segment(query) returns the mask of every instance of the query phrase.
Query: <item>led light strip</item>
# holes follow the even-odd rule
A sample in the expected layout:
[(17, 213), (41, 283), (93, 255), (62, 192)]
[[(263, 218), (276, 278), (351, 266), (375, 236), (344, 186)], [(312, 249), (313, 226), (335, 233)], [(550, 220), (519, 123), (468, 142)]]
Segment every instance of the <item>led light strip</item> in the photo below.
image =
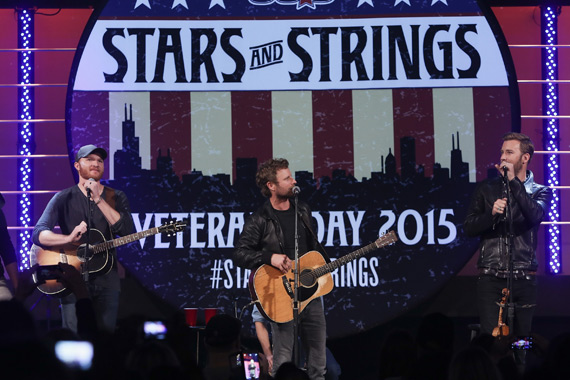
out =
[[(543, 125), (544, 146), (548, 152), (559, 151), (559, 128), (558, 84), (550, 81), (558, 81), (558, 71), (557, 64), (558, 60), (557, 47), (557, 19), (559, 11), (556, 7), (546, 6), (542, 8), (542, 37), (545, 48), (543, 55), (543, 76), (547, 82), (543, 87), (544, 104), (548, 118), (544, 120)], [(546, 233), (546, 250), (548, 261), (548, 269), (551, 274), (558, 274), (561, 270), (561, 263), (560, 248), (561, 244), (560, 230), (557, 224), (550, 224)], [(560, 172), (557, 154), (546, 154), (546, 168), (547, 182), (548, 186), (558, 186)], [(548, 213), (548, 222), (560, 222), (559, 208), (560, 202), (557, 188), (552, 188), (553, 196), (550, 203), (550, 209)]]
[[(20, 230), (18, 243), (20, 259), (19, 268), (22, 270), (29, 267), (28, 253), (31, 246), (31, 234), (30, 229), (32, 214), (32, 203), (30, 195), (25, 192), (32, 189), (32, 161), (28, 158), (20, 158), (19, 163), (18, 187), (23, 193), (18, 196), (19, 203), (18, 214), (18, 225), (26, 228)], [(18, 53), (18, 83), (24, 86), (18, 88), (19, 100), (18, 104), (19, 120), (25, 120), (34, 119), (33, 102), (34, 95), (33, 88), (29, 87), (34, 81), (33, 52), (24, 50)], [(21, 9), (18, 13), (18, 49), (28, 49), (33, 47), (33, 15), (29, 10)], [(29, 122), (19, 122), (18, 127), (18, 154), (28, 156), (33, 154), (33, 124)]]

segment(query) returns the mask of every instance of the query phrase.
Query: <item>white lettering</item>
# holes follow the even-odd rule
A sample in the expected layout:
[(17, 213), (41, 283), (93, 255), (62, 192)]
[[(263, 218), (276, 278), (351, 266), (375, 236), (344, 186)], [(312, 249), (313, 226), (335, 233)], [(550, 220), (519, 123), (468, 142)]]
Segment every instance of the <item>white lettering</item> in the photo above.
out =
[(351, 225), (352, 229), (353, 237), (353, 241), (352, 246), (356, 246), (360, 245), (360, 240), (359, 236), (360, 226), (362, 222), (365, 212), (366, 211), (358, 211), (358, 216), (359, 217), (355, 218), (355, 212), (353, 211), (351, 212), (347, 212), (347, 215)]
[[(162, 236), (163, 235), (159, 234), (155, 236), (155, 243), (154, 247), (155, 249), (168, 248), (170, 247), (170, 242), (162, 242), (161, 238)], [(162, 220), (164, 219), (168, 219), (170, 214), (166, 213), (156, 213), (155, 215), (154, 213), (155, 221), (155, 226), (159, 226), (163, 224)]]
[[(179, 249), (183, 248), (183, 231), (181, 231), (176, 233), (176, 248)], [(172, 218), (173, 218), (178, 221), (182, 221), (183, 219), (187, 218), (188, 214), (186, 213), (171, 213)]]
[(233, 277), (231, 271), (234, 268), (233, 261), (229, 259), (228, 259), (224, 261), (224, 270), (226, 274), (226, 278), (224, 281), (224, 288), (229, 289), (233, 288)]
[(222, 229), (225, 223), (225, 218), (223, 213), (208, 213), (208, 247), (215, 247), (216, 245), (215, 239), (217, 240), (219, 245), (217, 246), (220, 248), (225, 248), (226, 246), (223, 238)]
[[(144, 230), (148, 230), (150, 227), (150, 223), (152, 219), (153, 214), (152, 213), (148, 214), (145, 214), (145, 219), (144, 224), (145, 225), (141, 226), (139, 215), (138, 213), (131, 213), (132, 216), (136, 231), (140, 232)], [(144, 248), (144, 243), (146, 239), (146, 237), (141, 239), (140, 238), (140, 242), (141, 248)]]
[(204, 219), (205, 213), (190, 213), (190, 244), (192, 248), (204, 248), (207, 244), (204, 242), (199, 242), (197, 235), (199, 230), (203, 230), (205, 225), (198, 220)]
[(243, 228), (244, 222), (244, 212), (231, 212), (229, 219), (228, 235), (228, 239), (226, 247), (234, 247), (234, 237), (236, 233), (240, 234)]
[(346, 232), (345, 229), (344, 220), (343, 216), (344, 212), (340, 211), (330, 211), (330, 215), (328, 229), (328, 233), (327, 237), (326, 246), (333, 246), (334, 233), (335, 229), (338, 229), (340, 241), (340, 246), (347, 246)]

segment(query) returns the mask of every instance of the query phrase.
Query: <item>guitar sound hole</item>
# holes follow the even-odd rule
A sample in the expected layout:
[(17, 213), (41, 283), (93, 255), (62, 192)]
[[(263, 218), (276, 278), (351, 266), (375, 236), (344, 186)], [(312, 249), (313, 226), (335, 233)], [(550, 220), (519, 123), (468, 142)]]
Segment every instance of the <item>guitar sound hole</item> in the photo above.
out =
[(316, 281), (316, 279), (312, 272), (312, 270), (306, 270), (302, 271), (299, 277), (300, 282), (302, 286), (306, 287), (310, 287), (314, 285)]

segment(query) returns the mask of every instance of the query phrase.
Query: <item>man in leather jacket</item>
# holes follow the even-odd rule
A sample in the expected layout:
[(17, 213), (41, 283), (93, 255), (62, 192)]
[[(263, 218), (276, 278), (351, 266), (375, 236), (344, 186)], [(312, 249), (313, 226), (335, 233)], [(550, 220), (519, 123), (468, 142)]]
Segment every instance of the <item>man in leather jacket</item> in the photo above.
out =
[[(502, 298), (502, 290), (507, 287), (510, 258), (507, 244), (510, 230), (512, 231), (511, 248), (513, 274), (512, 301), (515, 305), (514, 326), (509, 326), (510, 333), (514, 336), (529, 336), (531, 329), (531, 324), (537, 299), (536, 278), (535, 274), (538, 266), (536, 255), (538, 229), (548, 210), (552, 189), (535, 183), (532, 172), (527, 168), (534, 152), (533, 144), (528, 136), (518, 133), (507, 133), (503, 138), (501, 151), (500, 164), (495, 166), (501, 174), (498, 178), (484, 181), (479, 184), (472, 198), (464, 225), (467, 235), (480, 237), (478, 266), (480, 274), (477, 282), (478, 306), (482, 333), (491, 334), (498, 325), (499, 307), (498, 303)], [(507, 183), (510, 190), (510, 198), (507, 203), (506, 190)], [(503, 313), (503, 320), (508, 320), (506, 307)]]
[[(290, 200), (293, 196), (293, 192), (296, 182), (292, 176), (286, 159), (270, 159), (260, 165), (256, 175), (256, 183), (264, 196), (269, 198), (258, 210), (249, 217), (245, 223), (234, 253), (234, 261), (238, 266), (253, 270), (264, 264), (271, 265), (285, 274), (291, 270), (294, 257), (295, 214), (293, 204)], [(315, 298), (299, 314), (299, 336), (307, 354), (307, 368), (309, 377), (313, 380), (324, 380), (326, 361), (326, 324), (321, 298)], [(283, 323), (271, 322), (273, 346), (273, 363), (272, 374), (274, 375), (282, 363), (293, 361), (294, 331), (293, 321)], [(301, 217), (298, 223), (299, 246), (298, 251), (300, 255), (312, 250), (318, 250), (319, 245), (311, 228), (311, 211), (305, 203), (298, 201), (298, 210)]]

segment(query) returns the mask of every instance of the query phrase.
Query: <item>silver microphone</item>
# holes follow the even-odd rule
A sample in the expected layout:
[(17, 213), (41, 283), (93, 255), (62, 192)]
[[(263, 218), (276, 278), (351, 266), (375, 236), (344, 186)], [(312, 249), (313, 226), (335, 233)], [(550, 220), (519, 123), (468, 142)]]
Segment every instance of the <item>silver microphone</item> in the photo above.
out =
[(299, 186), (295, 186), (292, 188), (292, 192), (294, 195), (298, 195), (301, 191), (300, 187)]

